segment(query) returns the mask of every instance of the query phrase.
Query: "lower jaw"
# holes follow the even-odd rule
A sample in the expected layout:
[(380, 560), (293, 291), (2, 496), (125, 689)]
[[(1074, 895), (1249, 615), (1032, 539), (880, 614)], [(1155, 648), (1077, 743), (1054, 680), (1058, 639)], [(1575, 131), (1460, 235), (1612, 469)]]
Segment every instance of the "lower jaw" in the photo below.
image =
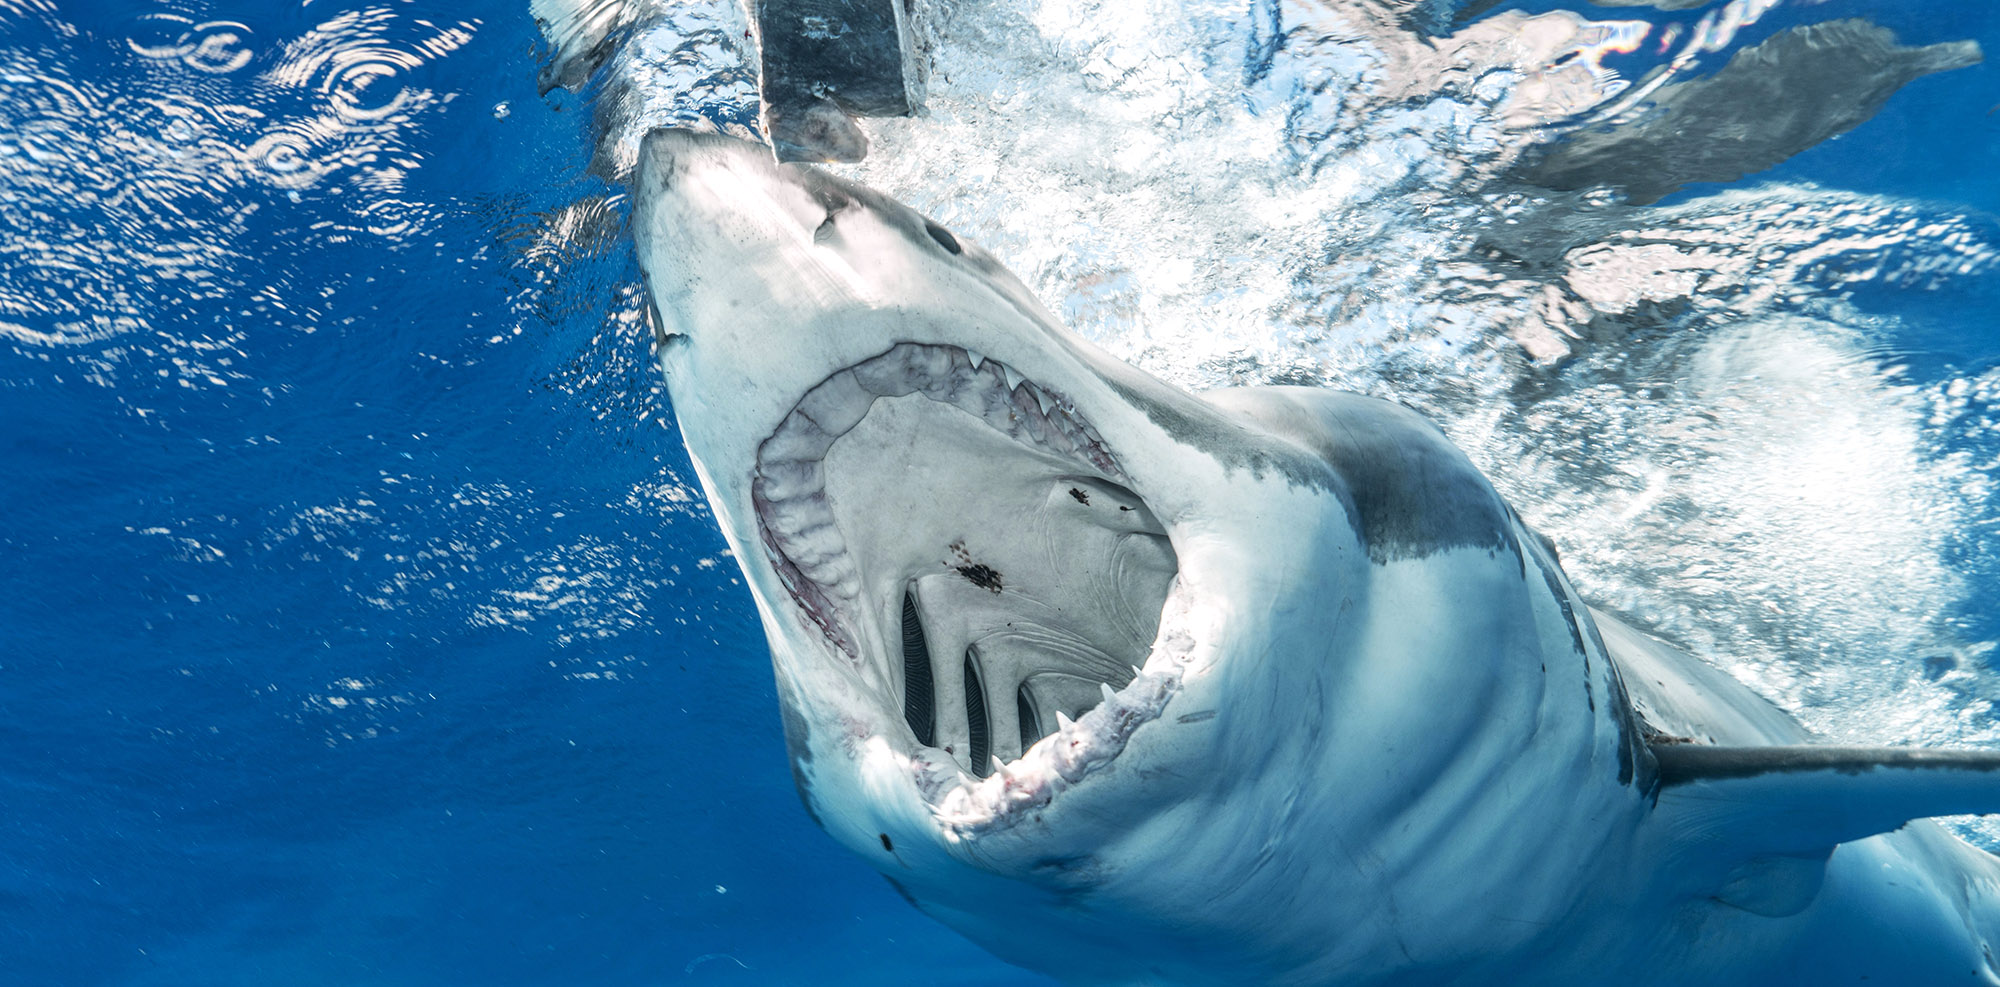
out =
[(1122, 689), (1108, 693), (1096, 707), (1037, 742), (1019, 758), (1000, 766), (986, 779), (972, 778), (944, 751), (920, 746), (909, 756), (908, 765), (919, 794), (930, 807), (947, 840), (957, 842), (1006, 830), (1038, 815), (1066, 792), (1107, 769), (1126, 749), (1137, 729), (1160, 718), (1180, 689), (1198, 643), (1192, 595), (1177, 578), (1162, 610), (1159, 634), (1139, 675)]

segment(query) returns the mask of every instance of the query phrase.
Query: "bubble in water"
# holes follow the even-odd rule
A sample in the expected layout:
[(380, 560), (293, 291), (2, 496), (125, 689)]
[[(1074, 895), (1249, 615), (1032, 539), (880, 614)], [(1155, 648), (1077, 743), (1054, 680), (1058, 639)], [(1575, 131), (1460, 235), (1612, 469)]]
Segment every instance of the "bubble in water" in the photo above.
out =
[(189, 67), (212, 74), (226, 74), (243, 68), (252, 61), (253, 55), (248, 45), (251, 30), (247, 25), (231, 21), (215, 21), (196, 25), (189, 33), (188, 49), (182, 58)]
[(199, 132), (198, 128), (185, 118), (176, 117), (168, 122), (161, 130), (161, 137), (168, 141), (178, 143), (187, 141), (195, 137)]
[(332, 165), (318, 159), (311, 139), (305, 135), (284, 129), (269, 132), (250, 146), (243, 155), (266, 182), (284, 188), (297, 189), (312, 185), (331, 169)]
[(179, 60), (192, 50), (190, 39), (195, 23), (186, 17), (164, 12), (153, 12), (134, 18), (127, 30), (127, 44), (133, 52), (148, 58)]
[(409, 92), (396, 80), (404, 71), (421, 63), (405, 53), (382, 51), (343, 52), (321, 89), (333, 107), (342, 118), (351, 122), (377, 121), (396, 114), (410, 101)]

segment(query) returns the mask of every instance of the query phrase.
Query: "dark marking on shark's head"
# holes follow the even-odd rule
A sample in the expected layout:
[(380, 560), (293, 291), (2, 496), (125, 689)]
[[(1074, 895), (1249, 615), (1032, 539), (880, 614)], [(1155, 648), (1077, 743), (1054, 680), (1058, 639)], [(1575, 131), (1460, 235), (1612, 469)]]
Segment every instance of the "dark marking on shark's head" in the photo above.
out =
[(1002, 577), (999, 572), (984, 564), (974, 563), (955, 567), (956, 571), (972, 584), (996, 593), (1000, 592), (1003, 587)]
[(1210, 456), (1226, 468), (1248, 470), (1254, 477), (1278, 476), (1295, 486), (1339, 494), (1339, 487), (1323, 464), (1272, 443), (1260, 442), (1254, 431), (1211, 409), (1169, 403), (1125, 381), (1107, 377), (1106, 383), (1125, 401), (1142, 411), (1149, 421), (1174, 440)]
[(974, 585), (996, 594), (1000, 593), (1004, 587), (1002, 574), (989, 565), (975, 561), (962, 541), (955, 541), (948, 547), (958, 561), (956, 564), (946, 563), (958, 574)]
[(1429, 423), (1402, 406), (1349, 395), (1335, 395), (1343, 401), (1332, 402), (1337, 426), (1315, 450), (1343, 479), (1355, 504), (1362, 535), (1371, 559), (1377, 562), (1424, 557), (1449, 548), (1472, 547), (1493, 551), (1512, 550), (1504, 504), (1476, 468)]
[(1211, 392), (1209, 398), (1223, 409), (1242, 414), (1270, 433), (1311, 454), (1318, 471), (1308, 473), (1275, 456), (1271, 460), (1320, 481), (1321, 488), (1339, 492), (1371, 561), (1378, 564), (1424, 558), (1447, 549), (1472, 548), (1494, 552), (1515, 551), (1508, 508), (1484, 477), (1430, 422), (1403, 406), (1375, 398), (1305, 387), (1258, 387)]

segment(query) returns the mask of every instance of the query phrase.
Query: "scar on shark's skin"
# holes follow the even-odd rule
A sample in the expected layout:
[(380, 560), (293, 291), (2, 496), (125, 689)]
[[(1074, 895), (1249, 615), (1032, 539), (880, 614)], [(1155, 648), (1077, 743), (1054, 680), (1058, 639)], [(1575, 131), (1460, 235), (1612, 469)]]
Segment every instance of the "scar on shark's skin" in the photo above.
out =
[[(1003, 590), (1003, 583), (1001, 573), (987, 565), (973, 561), (962, 541), (956, 541), (949, 546), (953, 554), (960, 560), (960, 564), (951, 566), (957, 573), (973, 584), (997, 594)], [(1073, 489), (1071, 494), (1076, 495), (1081, 492)]]
[(977, 563), (955, 567), (955, 570), (973, 584), (997, 594), (1002, 590), (1002, 581), (999, 573), (986, 565)]

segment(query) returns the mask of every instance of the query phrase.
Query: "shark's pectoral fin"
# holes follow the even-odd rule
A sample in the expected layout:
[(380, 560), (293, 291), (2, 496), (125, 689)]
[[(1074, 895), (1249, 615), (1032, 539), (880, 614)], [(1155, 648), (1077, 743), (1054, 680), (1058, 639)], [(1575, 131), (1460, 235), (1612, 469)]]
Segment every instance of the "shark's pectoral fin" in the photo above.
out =
[(1653, 745), (1660, 778), (1656, 810), (1688, 866), (1681, 874), (1691, 892), (1762, 916), (1781, 917), (1799, 913), (1819, 895), (1829, 858), (1839, 844), (1897, 830), (1912, 820), (1941, 815), (2000, 813), (2000, 752), (1789, 745), (1733, 747), (1678, 743)]
[(1658, 770), (1654, 820), (1667, 852), (1681, 861), (1670, 880), (1679, 891), (1773, 918), (1798, 913), (1819, 896), (1831, 855), (1839, 844), (1897, 830), (1912, 820), (1936, 815), (2000, 813), (2000, 751), (1838, 747), (1805, 743), (1811, 735), (1794, 720), (1720, 670), (1604, 612), (1589, 614), (1623, 680)]
[(2000, 813), (2000, 752), (1803, 745), (1745, 747), (1669, 744), (1653, 747), (1660, 774), (1659, 809), (1696, 831), (1727, 827), (1732, 841), (1760, 855), (1793, 856), (1819, 854), (1837, 844), (1895, 830), (1914, 819), (1943, 815)]

